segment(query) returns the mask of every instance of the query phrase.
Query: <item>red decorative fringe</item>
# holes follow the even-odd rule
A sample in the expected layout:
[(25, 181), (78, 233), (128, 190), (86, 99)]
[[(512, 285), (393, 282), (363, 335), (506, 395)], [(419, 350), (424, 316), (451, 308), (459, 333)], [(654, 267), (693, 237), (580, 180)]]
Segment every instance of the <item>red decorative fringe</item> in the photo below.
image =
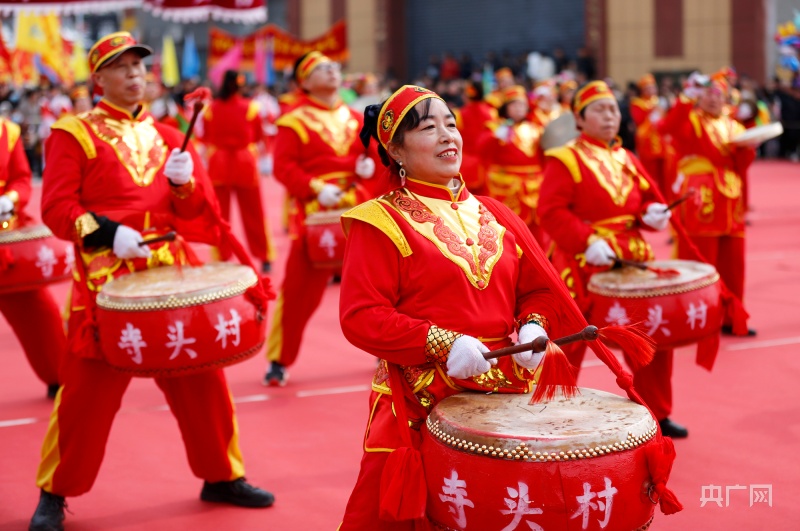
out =
[(576, 383), (576, 377), (574, 369), (561, 348), (552, 341), (548, 341), (544, 357), (541, 363), (541, 372), (537, 384), (530, 402), (532, 404), (553, 399), (560, 395), (566, 398), (576, 397), (579, 393)]
[(698, 342), (696, 354), (696, 363), (711, 372), (718, 352), (720, 341), (720, 335), (716, 333), (711, 336)]
[(13, 266), (15, 262), (13, 254), (9, 249), (4, 247), (0, 247), (0, 271), (4, 271)]
[(425, 517), (427, 490), (421, 454), (416, 448), (408, 447), (401, 447), (392, 452), (388, 457), (381, 477), (379, 512), (381, 519), (394, 522), (419, 519)]
[(628, 356), (635, 372), (650, 363), (654, 357), (655, 349), (655, 343), (653, 339), (637, 327), (628, 325), (628, 326), (611, 325), (599, 329), (599, 334), (601, 338), (609, 340), (619, 346)]
[(656, 444), (646, 445), (646, 453), (647, 463), (653, 485), (653, 489), (658, 498), (658, 503), (663, 514), (668, 515), (676, 513), (682, 510), (683, 506), (672, 491), (666, 487), (666, 486), (676, 454), (672, 440), (668, 437), (664, 437), (659, 433), (660, 440)]
[(749, 315), (744, 308), (742, 302), (731, 292), (725, 287), (722, 292), (721, 297), (725, 312), (726, 320), (731, 323), (734, 335), (745, 336), (748, 334), (747, 320)]

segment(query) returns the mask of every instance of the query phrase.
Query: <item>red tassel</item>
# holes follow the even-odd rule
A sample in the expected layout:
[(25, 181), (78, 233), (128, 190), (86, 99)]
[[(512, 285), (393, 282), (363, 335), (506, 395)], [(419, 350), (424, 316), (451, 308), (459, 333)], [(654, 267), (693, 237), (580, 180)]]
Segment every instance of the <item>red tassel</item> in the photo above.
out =
[(4, 271), (13, 266), (15, 262), (13, 254), (8, 248), (4, 247), (0, 247), (0, 272)]
[(601, 338), (609, 340), (619, 346), (627, 355), (631, 362), (633, 371), (638, 370), (650, 363), (654, 357), (655, 349), (655, 343), (653, 339), (635, 326), (630, 325), (626, 326), (612, 325), (599, 329), (599, 334)]
[(427, 490), (421, 454), (417, 449), (410, 447), (401, 447), (391, 453), (388, 457), (382, 473), (380, 492), (379, 514), (381, 519), (395, 522), (425, 518)]
[(576, 384), (576, 376), (575, 371), (561, 348), (552, 341), (548, 341), (541, 367), (541, 373), (532, 397), (529, 403), (534, 404), (539, 402), (552, 400), (560, 395), (566, 398), (570, 398), (578, 395), (579, 391)]
[(720, 335), (716, 333), (711, 336), (698, 342), (696, 356), (696, 363), (711, 372), (718, 352), (720, 341)]
[(672, 440), (668, 437), (664, 437), (659, 433), (659, 440), (654, 444), (647, 445), (645, 452), (648, 467), (653, 485), (652, 486), (655, 495), (650, 498), (658, 501), (663, 514), (668, 515), (681, 511), (683, 507), (673, 492), (666, 486), (676, 454)]

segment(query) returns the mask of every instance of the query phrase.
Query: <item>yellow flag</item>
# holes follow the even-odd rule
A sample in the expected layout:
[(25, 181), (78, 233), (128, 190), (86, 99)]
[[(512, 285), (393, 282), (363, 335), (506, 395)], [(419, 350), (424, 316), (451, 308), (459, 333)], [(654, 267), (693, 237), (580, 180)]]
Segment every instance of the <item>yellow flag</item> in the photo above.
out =
[(178, 62), (174, 42), (171, 36), (167, 35), (163, 37), (162, 46), (161, 69), (162, 81), (165, 86), (170, 87), (176, 86), (180, 81)]
[(61, 26), (59, 17), (55, 13), (43, 14), (37, 14), (30, 12), (19, 12), (17, 18), (16, 35), (17, 33), (16, 49), (40, 55), (42, 61), (64, 79), (65, 77), (63, 51), (63, 44), (60, 33)]
[(87, 56), (80, 38), (74, 40), (72, 54), (70, 61), (70, 66), (73, 76), (74, 81), (77, 83), (82, 83), (87, 81), (90, 74), (88, 66)]

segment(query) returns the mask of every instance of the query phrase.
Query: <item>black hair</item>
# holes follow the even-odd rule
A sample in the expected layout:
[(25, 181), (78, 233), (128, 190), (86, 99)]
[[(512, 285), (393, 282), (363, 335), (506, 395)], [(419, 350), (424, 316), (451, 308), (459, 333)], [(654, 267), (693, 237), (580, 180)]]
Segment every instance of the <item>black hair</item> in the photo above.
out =
[(238, 93), (240, 89), (239, 84), (239, 75), (237, 71), (233, 70), (227, 70), (224, 75), (222, 85), (219, 94), (219, 99), (226, 100)]

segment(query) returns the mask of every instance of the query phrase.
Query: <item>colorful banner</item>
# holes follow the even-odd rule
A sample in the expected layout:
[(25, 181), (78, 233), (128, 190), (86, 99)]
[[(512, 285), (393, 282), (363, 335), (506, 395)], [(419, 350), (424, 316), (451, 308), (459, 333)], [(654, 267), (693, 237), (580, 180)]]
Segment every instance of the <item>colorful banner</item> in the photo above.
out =
[(318, 38), (310, 40), (300, 40), (274, 25), (268, 25), (253, 33), (244, 37), (237, 37), (213, 26), (210, 30), (209, 40), (208, 66), (210, 70), (232, 47), (241, 42), (242, 50), (240, 68), (244, 70), (255, 70), (256, 50), (256, 41), (261, 41), (272, 63), (271, 68), (280, 70), (293, 67), (295, 61), (309, 51), (317, 50), (325, 54), (335, 61), (344, 62), (349, 58), (349, 49), (347, 43), (346, 22), (340, 21), (332, 26), (328, 32)]

